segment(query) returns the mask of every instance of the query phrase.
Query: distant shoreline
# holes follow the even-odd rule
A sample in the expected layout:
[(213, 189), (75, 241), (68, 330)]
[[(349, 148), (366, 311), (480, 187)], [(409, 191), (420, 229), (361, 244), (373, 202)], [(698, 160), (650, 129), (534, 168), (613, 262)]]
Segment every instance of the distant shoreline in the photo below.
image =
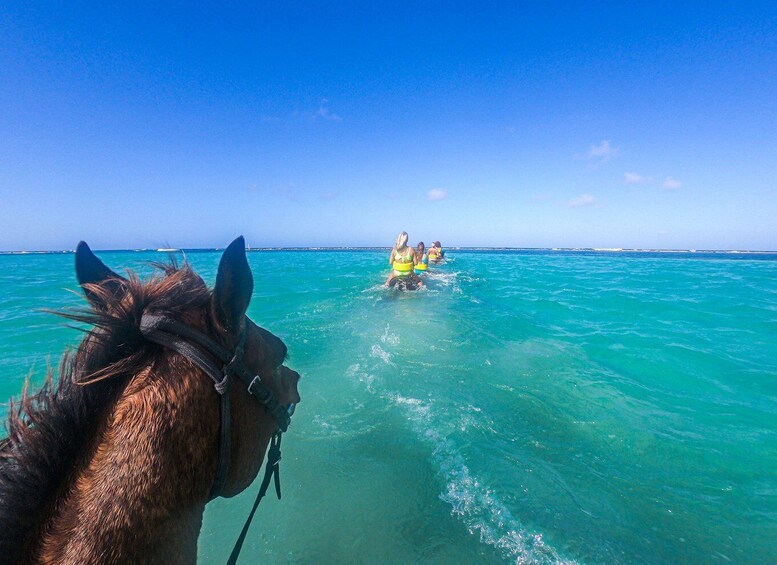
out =
[[(565, 253), (593, 253), (608, 254), (631, 253), (658, 253), (693, 254), (708, 255), (712, 254), (725, 255), (748, 254), (771, 255), (777, 255), (777, 250), (740, 250), (730, 249), (726, 250), (704, 249), (611, 248), (573, 247), (562, 247), (542, 248), (461, 246), (462, 247), (445, 247), (447, 251), (479, 252), (477, 251), (490, 252), (497, 251), (501, 252), (548, 253), (558, 252)], [(334, 247), (315, 246), (311, 247), (259, 247), (247, 248), (248, 252), (303, 251), (379, 251), (390, 250), (389, 246), (348, 246)], [(111, 249), (101, 249), (95, 251), (113, 253), (127, 253), (144, 252), (167, 253), (196, 253), (220, 251), (224, 248), (179, 248)], [(73, 254), (75, 250), (11, 250), (9, 251), (0, 251), (0, 255)]]

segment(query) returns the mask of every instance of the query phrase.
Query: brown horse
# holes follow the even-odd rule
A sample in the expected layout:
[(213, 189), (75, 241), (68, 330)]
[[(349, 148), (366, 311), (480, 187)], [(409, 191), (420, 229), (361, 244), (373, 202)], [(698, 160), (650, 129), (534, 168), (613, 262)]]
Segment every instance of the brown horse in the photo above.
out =
[[(25, 392), (18, 406), (11, 404), (7, 438), (0, 442), (0, 561), (27, 563), (194, 563), (205, 504), (216, 495), (232, 497), (250, 485), (260, 469), (265, 451), (279, 426), (273, 412), (248, 392), (256, 386), (283, 407), (298, 402), (297, 373), (283, 366), (287, 348), (278, 337), (252, 323), (245, 315), (254, 287), (242, 236), (224, 250), (213, 291), (188, 267), (162, 266), (162, 272), (143, 285), (131, 272), (127, 280), (108, 269), (82, 241), (76, 252), (76, 273), (91, 308), (65, 316), (93, 326), (73, 355), (64, 355), (57, 385), (51, 377), (38, 393)], [(148, 337), (140, 322), (150, 315), (160, 316), (205, 335), (226, 351), (241, 351), (244, 371), (258, 377), (250, 387), (235, 379), (232, 386), (214, 389), (213, 377), (187, 356)], [(209, 350), (190, 344), (208, 362), (222, 366)], [(226, 422), (219, 420), (227, 402)], [(221, 485), (214, 494), (214, 480)]]

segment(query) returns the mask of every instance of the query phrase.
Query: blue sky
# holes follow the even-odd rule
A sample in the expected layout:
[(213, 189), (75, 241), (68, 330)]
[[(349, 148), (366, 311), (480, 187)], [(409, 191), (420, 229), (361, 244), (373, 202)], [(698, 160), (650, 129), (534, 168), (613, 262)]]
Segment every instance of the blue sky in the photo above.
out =
[(0, 249), (71, 249), (83, 238), (95, 248), (221, 247), (242, 233), (251, 246), (391, 245), (398, 231), (408, 230), (411, 241), (440, 239), (446, 245), (545, 247), (556, 246), (777, 249), (777, 3), (761, 3), (532, 3), (315, 3), (141, 4), (4, 2), (0, 10)]

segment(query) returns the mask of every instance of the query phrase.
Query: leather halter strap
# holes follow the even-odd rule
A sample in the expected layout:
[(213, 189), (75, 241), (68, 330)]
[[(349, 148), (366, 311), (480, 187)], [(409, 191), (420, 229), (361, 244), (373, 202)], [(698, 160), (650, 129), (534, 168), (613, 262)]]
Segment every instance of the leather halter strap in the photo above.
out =
[[(228, 472), (230, 453), (230, 424), (231, 420), (229, 398), (229, 390), (232, 376), (237, 376), (246, 384), (248, 391), (260, 401), (275, 420), (281, 433), (286, 431), (290, 422), (290, 414), (277, 401), (272, 390), (262, 384), (260, 377), (251, 373), (246, 367), (243, 359), (247, 330), (246, 326), (234, 351), (230, 351), (203, 333), (181, 322), (165, 316), (154, 314), (143, 314), (140, 324), (141, 333), (147, 340), (173, 350), (187, 358), (201, 369), (213, 380), (215, 390), (220, 396), (220, 430), (219, 457), (216, 476), (210, 492), (210, 499), (218, 497), (223, 487)], [(214, 362), (211, 355), (217, 358), (221, 366)]]

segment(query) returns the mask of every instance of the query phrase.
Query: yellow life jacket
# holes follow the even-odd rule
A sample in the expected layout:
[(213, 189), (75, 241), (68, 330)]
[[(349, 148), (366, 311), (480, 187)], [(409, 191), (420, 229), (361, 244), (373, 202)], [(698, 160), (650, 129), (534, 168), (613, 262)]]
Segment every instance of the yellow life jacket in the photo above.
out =
[(405, 275), (413, 272), (413, 251), (408, 247), (404, 254), (403, 254), (396, 250), (394, 254), (393, 269), (397, 275)]
[(420, 272), (425, 272), (429, 269), (427, 264), (428, 260), (428, 255), (425, 253), (423, 253), (421, 259), (415, 266), (415, 270), (417, 273)]

